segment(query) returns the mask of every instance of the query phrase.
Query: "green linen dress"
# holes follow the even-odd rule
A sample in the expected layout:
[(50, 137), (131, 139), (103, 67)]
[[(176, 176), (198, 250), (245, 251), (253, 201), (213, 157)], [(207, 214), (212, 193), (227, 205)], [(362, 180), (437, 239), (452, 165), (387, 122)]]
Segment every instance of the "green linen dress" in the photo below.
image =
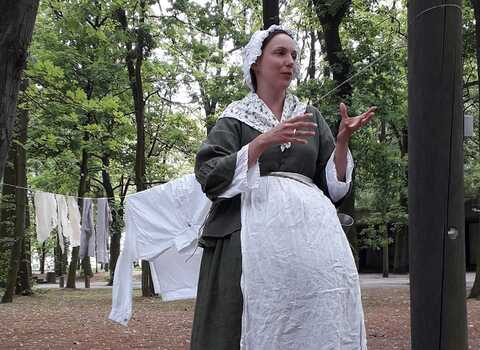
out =
[[(197, 155), (195, 167), (195, 174), (205, 193), (213, 202), (210, 212), (205, 224), (200, 243), (204, 250), (201, 264), (191, 341), (191, 350), (232, 350), (240, 348), (242, 309), (242, 294), (240, 286), (242, 263), (240, 241), (241, 217), (241, 200), (240, 195), (230, 198), (219, 198), (221, 194), (228, 189), (235, 173), (237, 153), (243, 146), (250, 142), (261, 133), (235, 118), (220, 118), (202, 145)], [(329, 196), (326, 183), (325, 166), (335, 147), (334, 140), (330, 129), (318, 110), (309, 105), (305, 111), (313, 114), (312, 120), (318, 124), (317, 134), (310, 138), (308, 144), (295, 144), (289, 149), (282, 152), (279, 146), (271, 146), (259, 159), (260, 176), (264, 176), (271, 172), (288, 172), (299, 173), (312, 179), (325, 195)]]

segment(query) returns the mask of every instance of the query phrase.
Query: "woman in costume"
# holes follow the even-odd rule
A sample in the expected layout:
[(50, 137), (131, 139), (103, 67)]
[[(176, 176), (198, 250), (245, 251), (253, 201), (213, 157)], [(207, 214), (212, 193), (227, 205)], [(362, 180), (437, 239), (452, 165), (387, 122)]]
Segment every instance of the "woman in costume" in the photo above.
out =
[(273, 24), (269, 29), (255, 32), (243, 52), (243, 70), (245, 80), (251, 91), (246, 97), (227, 106), (197, 153), (195, 174), (205, 193), (213, 202), (200, 242), (204, 249), (200, 273), (191, 342), (191, 350), (232, 350), (241, 348), (250, 350), (315, 349), (366, 350), (366, 338), (358, 275), (350, 248), (332, 203), (340, 200), (349, 192), (353, 161), (347, 146), (352, 133), (367, 123), (373, 115), (375, 107), (360, 116), (349, 118), (345, 104), (340, 104), (341, 124), (335, 141), (327, 124), (317, 109), (303, 104), (287, 90), (291, 80), (299, 75), (297, 60), (298, 47), (290, 30)]

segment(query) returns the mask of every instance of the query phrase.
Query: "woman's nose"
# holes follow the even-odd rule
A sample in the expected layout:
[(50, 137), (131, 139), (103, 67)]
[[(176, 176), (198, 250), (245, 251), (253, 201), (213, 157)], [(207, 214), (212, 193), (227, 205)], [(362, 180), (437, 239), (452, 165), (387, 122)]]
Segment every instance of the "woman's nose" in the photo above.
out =
[(293, 66), (295, 59), (291, 56), (293, 55), (287, 55), (287, 63), (289, 66)]

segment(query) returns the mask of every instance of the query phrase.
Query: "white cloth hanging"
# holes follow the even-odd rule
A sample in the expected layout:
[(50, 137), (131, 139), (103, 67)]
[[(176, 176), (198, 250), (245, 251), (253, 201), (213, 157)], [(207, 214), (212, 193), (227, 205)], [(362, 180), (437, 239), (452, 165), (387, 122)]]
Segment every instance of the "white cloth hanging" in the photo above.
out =
[(95, 256), (95, 231), (93, 218), (94, 212), (93, 201), (89, 198), (83, 198), (82, 216), (81, 223), (80, 246), (79, 252), (80, 260), (87, 256), (91, 257)]
[(57, 203), (57, 216), (58, 228), (57, 232), (60, 246), (62, 253), (63, 254), (65, 250), (65, 238), (70, 239), (71, 234), (70, 231), (70, 223), (68, 217), (68, 209), (65, 196), (59, 194), (55, 194), (55, 198)]
[[(112, 294), (112, 309), (108, 318), (114, 321), (126, 325), (132, 314), (132, 283), (133, 261), (140, 259), (147, 260), (154, 263), (154, 273), (160, 280), (153, 282), (159, 292), (167, 298), (172, 297), (179, 297), (182, 292), (174, 293), (175, 285), (181, 285), (196, 286), (200, 264), (201, 248), (197, 250), (190, 260), (186, 261), (181, 258), (190, 252), (197, 239), (199, 231), (210, 208), (211, 203), (201, 190), (200, 186), (193, 175), (188, 175), (159, 186), (128, 196), (125, 203), (125, 239), (122, 252), (118, 259), (115, 270)], [(176, 282), (170, 283), (163, 273), (168, 274), (168, 270), (171, 263), (178, 264), (172, 268), (170, 277)], [(174, 257), (174, 261), (160, 255), (170, 249), (170, 253), (180, 253)], [(175, 280), (174, 271), (177, 268), (189, 271)], [(185, 279), (191, 280), (187, 283), (181, 281)], [(186, 264), (181, 268), (182, 260)]]
[(67, 196), (66, 199), (68, 214), (69, 221), (70, 225), (70, 242), (72, 247), (76, 247), (80, 245), (81, 218), (77, 200), (77, 197)]
[(112, 221), (111, 212), (106, 198), (101, 198), (97, 200), (97, 211), (95, 227), (96, 251), (96, 259), (98, 263), (108, 263), (109, 259), (107, 252), (109, 232), (109, 227)]
[(191, 249), (185, 249), (179, 252), (175, 247), (171, 247), (150, 262), (151, 269), (155, 292), (160, 295), (164, 301), (169, 301), (196, 298), (200, 264), (201, 263), (202, 251), (201, 247), (195, 250), (196, 240), (194, 240)]
[(54, 194), (46, 192), (34, 192), (35, 212), (35, 219), (36, 227), (37, 239), (39, 243), (43, 243), (49, 236), (53, 229), (57, 227), (57, 205)]

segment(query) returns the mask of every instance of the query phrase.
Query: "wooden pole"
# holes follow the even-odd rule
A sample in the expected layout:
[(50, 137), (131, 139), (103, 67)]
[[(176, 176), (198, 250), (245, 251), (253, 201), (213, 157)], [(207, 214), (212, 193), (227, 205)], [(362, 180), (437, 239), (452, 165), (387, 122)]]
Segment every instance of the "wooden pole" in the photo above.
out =
[(408, 39), (409, 123), (409, 201), (411, 328), (413, 350), (434, 349), (467, 349), (464, 222), (463, 167), (462, 45), (462, 12), (460, 0), (452, 0), (444, 2), (430, 1), (410, 1), (408, 9), (409, 31)]
[(268, 29), (271, 25), (280, 23), (279, 14), (279, 4), (278, 0), (263, 0), (263, 17), (264, 29)]

